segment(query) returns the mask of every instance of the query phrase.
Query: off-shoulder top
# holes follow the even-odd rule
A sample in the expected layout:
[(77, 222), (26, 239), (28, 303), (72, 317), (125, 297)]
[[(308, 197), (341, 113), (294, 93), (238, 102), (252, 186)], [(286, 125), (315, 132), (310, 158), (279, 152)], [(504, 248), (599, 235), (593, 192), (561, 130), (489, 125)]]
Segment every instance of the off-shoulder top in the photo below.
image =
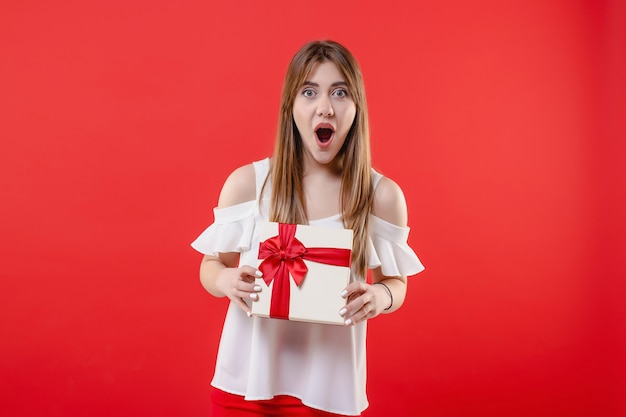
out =
[[(248, 400), (270, 399), (277, 395), (289, 395), (299, 398), (307, 406), (338, 414), (359, 415), (368, 405), (366, 394), (366, 321), (353, 326), (343, 326), (251, 317), (230, 302), (223, 327), (212, 385), (226, 392), (243, 396)], [(228, 207), (214, 209), (214, 222), (192, 243), (192, 247), (203, 254), (215, 255), (219, 253), (240, 252), (240, 265), (258, 266), (259, 222), (268, 221), (269, 204), (266, 197), (259, 205), (258, 197), (269, 171), (269, 159), (253, 162), (256, 178), (257, 199)], [(370, 214), (368, 251), (370, 268), (380, 267), (384, 276), (410, 276), (425, 269), (407, 241), (410, 228), (397, 226)], [(326, 218), (309, 221), (310, 225), (344, 228), (340, 214)], [(374, 171), (375, 187), (382, 176)], [(365, 280), (352, 272), (350, 280)], [(272, 195), (268, 183), (264, 196)]]

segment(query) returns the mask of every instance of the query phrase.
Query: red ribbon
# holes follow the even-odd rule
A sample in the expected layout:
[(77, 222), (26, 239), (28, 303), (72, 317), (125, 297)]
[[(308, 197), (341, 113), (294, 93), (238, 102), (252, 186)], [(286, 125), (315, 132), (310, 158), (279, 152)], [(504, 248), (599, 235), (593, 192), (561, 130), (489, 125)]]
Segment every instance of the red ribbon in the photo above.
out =
[(279, 234), (260, 243), (258, 259), (263, 259), (258, 269), (263, 273), (263, 278), (268, 286), (274, 279), (270, 309), (270, 317), (288, 319), (289, 315), (290, 293), (289, 274), (299, 287), (309, 271), (303, 260), (308, 260), (331, 265), (349, 267), (351, 263), (351, 250), (339, 248), (307, 248), (294, 236), (298, 225), (278, 223)]

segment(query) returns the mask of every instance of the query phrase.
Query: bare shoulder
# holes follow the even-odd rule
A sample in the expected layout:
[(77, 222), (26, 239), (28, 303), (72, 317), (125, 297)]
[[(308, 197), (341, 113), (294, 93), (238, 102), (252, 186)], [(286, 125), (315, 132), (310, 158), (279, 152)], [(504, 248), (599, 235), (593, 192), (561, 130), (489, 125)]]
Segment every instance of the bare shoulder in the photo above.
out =
[(251, 163), (238, 168), (232, 172), (226, 180), (221, 191), (218, 203), (218, 207), (227, 207), (253, 200), (256, 198), (256, 183), (254, 166)]
[(403, 192), (400, 186), (394, 181), (387, 177), (382, 177), (379, 182), (375, 190), (372, 211), (373, 215), (393, 224), (403, 227), (407, 225), (408, 220), (406, 200)]

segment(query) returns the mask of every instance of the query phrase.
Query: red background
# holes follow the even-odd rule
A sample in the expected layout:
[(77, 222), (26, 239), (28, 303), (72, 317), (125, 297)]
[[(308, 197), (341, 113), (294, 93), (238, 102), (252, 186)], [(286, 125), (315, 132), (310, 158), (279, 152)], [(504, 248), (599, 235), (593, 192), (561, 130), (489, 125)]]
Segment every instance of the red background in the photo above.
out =
[(291, 55), (308, 39), (336, 39), (354, 51), (363, 68), (370, 107), (375, 167), (402, 185), (409, 204), (412, 243), (428, 270), (411, 280), (407, 303), (398, 313), (371, 321), (369, 344), (369, 416), (625, 416), (625, 245), (625, 138), (626, 8), (623, 1), (428, 1), (307, 3), (294, 1), (111, 1), (105, 2), (24, 0), (0, 5), (0, 216), (1, 220), (0, 343), (0, 413), (9, 416), (170, 416), (207, 416), (207, 392), (226, 304), (203, 291), (196, 276), (200, 258), (188, 245), (210, 222), (221, 184), (232, 169), (271, 153), (283, 75)]

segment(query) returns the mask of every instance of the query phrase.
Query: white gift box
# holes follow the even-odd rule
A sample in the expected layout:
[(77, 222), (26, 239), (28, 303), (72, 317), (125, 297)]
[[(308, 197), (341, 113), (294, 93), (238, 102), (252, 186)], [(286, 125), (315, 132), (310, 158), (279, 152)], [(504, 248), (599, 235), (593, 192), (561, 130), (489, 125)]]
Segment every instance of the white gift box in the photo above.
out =
[[(353, 231), (348, 229), (339, 229), (305, 225), (288, 225), (271, 222), (265, 222), (260, 225), (259, 267), (264, 273), (263, 277), (256, 279), (256, 284), (262, 287), (262, 291), (258, 293), (258, 299), (252, 303), (252, 314), (256, 316), (331, 324), (343, 324), (344, 320), (339, 314), (340, 309), (346, 304), (346, 300), (340, 295), (350, 281), (350, 260), (352, 245)], [(300, 256), (292, 252), (303, 252)], [(295, 242), (289, 239), (295, 236)], [(284, 293), (281, 298), (281, 288)]]

